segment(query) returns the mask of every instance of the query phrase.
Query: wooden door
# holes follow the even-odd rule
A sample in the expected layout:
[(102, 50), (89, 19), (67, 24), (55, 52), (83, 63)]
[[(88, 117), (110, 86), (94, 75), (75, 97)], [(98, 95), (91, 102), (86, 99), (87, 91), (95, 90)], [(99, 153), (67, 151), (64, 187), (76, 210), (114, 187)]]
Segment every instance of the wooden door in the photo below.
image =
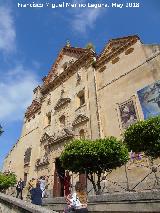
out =
[(54, 179), (53, 194), (54, 197), (63, 197), (64, 195), (64, 181), (65, 171), (61, 165), (59, 158), (58, 157), (55, 161), (55, 166)]

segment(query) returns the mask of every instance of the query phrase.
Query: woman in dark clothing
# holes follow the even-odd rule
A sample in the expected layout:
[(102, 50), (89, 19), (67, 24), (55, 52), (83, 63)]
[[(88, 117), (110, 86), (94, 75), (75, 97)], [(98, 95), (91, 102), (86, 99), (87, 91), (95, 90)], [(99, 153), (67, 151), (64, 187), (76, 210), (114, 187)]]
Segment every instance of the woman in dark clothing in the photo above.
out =
[(38, 205), (42, 205), (42, 190), (40, 189), (40, 185), (39, 183), (36, 184), (36, 188), (31, 189), (30, 193), (31, 191), (31, 198), (32, 204)]

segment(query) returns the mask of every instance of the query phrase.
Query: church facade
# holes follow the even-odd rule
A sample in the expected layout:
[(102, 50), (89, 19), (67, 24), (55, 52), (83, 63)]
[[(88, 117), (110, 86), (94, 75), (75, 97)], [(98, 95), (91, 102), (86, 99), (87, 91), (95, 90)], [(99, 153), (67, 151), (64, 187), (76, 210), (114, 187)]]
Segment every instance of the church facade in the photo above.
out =
[[(53, 191), (54, 196), (63, 196), (61, 178), (56, 174), (65, 174), (59, 163), (59, 157), (64, 147), (64, 145), (74, 138), (88, 138), (90, 139), (103, 138), (107, 136), (113, 136), (121, 138), (125, 129), (131, 124), (139, 120), (142, 120), (155, 115), (160, 114), (160, 45), (148, 45), (142, 44), (139, 37), (135, 35), (126, 37), (110, 40), (104, 48), (99, 56), (90, 48), (77, 48), (71, 47), (69, 43), (62, 49), (47, 76), (43, 78), (43, 83), (35, 88), (33, 92), (33, 100), (30, 106), (26, 110), (22, 132), (20, 138), (6, 157), (4, 162), (3, 171), (10, 171), (15, 172), (18, 178), (22, 178), (26, 180), (33, 178), (37, 178), (43, 175), (48, 175), (50, 183), (49, 189)], [(82, 174), (79, 179), (84, 178)]]

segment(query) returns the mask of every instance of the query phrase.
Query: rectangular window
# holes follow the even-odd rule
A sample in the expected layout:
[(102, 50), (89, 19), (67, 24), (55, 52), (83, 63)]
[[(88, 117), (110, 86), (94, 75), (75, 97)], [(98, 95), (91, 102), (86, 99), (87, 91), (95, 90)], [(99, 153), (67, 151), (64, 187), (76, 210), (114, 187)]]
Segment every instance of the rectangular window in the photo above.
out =
[(31, 154), (31, 150), (32, 150), (30, 146), (29, 148), (27, 148), (26, 152), (25, 150), (24, 159), (24, 165), (26, 165), (30, 163)]

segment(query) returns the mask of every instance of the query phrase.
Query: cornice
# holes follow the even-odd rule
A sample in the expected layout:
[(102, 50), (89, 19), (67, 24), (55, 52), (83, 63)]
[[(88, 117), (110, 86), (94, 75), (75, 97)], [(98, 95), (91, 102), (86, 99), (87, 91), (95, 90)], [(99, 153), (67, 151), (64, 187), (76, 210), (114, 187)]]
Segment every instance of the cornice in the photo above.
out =
[[(106, 63), (113, 60), (117, 57), (123, 52), (127, 50), (127, 49), (133, 45), (138, 41), (138, 37), (134, 36), (136, 37), (132, 36), (134, 37), (128, 37), (130, 38), (126, 41), (122, 43), (122, 42), (121, 40), (121, 45), (107, 53), (101, 54), (100, 57), (97, 58), (97, 61), (95, 65), (96, 69), (98, 69), (104, 65)], [(132, 52), (130, 51), (128, 51), (126, 55)], [(111, 43), (108, 47), (110, 48), (111, 47)]]
[(35, 100), (33, 100), (31, 105), (27, 108), (27, 110), (25, 114), (25, 117), (28, 119), (33, 115), (39, 110), (41, 109), (41, 103)]
[(136, 35), (131, 35), (133, 36), (129, 36), (113, 39), (109, 40), (107, 44), (103, 49), (97, 58), (98, 59), (100, 59), (104, 54), (105, 56), (106, 52), (113, 51), (111, 50), (116, 49), (115, 45), (118, 47), (121, 45), (125, 44), (127, 41), (133, 39), (140, 40), (140, 38)]

